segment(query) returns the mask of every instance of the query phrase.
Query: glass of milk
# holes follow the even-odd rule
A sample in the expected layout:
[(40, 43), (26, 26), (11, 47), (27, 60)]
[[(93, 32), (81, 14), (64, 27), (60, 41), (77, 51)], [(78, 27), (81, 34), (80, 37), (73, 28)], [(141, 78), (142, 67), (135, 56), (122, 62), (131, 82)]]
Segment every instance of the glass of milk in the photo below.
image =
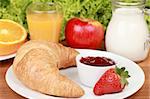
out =
[(106, 34), (106, 50), (120, 55), (128, 58), (132, 60), (132, 61), (136, 61), (136, 62), (144, 60), (148, 55), (149, 49), (149, 37), (150, 39), (148, 27), (146, 22), (144, 18), (144, 8), (145, 0), (126, 0), (131, 2), (123, 2), (124, 0), (112, 0), (112, 6), (113, 14), (110, 22), (107, 29)]

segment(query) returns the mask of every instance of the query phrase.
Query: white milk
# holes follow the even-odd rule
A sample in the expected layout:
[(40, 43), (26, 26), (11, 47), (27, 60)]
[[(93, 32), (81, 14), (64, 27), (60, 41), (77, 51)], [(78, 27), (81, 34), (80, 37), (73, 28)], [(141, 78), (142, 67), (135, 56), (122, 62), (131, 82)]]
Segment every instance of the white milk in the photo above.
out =
[(136, 8), (120, 8), (116, 9), (108, 26), (106, 33), (106, 47), (107, 51), (110, 51), (126, 57), (134, 61), (140, 61), (146, 58), (148, 54), (149, 46), (147, 46), (147, 42), (145, 42), (149, 39), (148, 36), (149, 33), (146, 22), (144, 19), (144, 15), (140, 9)]

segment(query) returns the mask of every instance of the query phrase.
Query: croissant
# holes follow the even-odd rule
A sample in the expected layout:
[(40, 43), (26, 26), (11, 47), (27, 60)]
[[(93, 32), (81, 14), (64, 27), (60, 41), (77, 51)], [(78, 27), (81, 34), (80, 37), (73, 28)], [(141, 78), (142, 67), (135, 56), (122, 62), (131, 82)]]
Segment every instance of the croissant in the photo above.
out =
[(66, 97), (81, 97), (84, 93), (83, 89), (77, 84), (63, 75), (59, 73), (59, 69), (61, 68), (65, 68), (75, 65), (75, 56), (79, 53), (73, 49), (68, 47), (64, 47), (64, 46), (58, 43), (55, 43), (43, 41), (30, 41), (26, 43), (18, 50), (18, 51), (13, 63), (13, 70), (18, 79), (25, 85), (30, 88), (34, 90), (38, 91), (45, 94), (57, 96)]

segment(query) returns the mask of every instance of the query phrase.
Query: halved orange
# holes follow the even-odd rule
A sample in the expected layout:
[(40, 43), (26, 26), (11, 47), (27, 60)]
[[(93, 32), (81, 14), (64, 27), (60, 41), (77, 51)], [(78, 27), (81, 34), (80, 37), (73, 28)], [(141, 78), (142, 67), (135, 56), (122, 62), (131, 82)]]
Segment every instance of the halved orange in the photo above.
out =
[(6, 55), (10, 54), (15, 53), (18, 49), (25, 41), (27, 37), (27, 33), (23, 26), (22, 26), (19, 24), (11, 20), (5, 19), (0, 19), (0, 55)]

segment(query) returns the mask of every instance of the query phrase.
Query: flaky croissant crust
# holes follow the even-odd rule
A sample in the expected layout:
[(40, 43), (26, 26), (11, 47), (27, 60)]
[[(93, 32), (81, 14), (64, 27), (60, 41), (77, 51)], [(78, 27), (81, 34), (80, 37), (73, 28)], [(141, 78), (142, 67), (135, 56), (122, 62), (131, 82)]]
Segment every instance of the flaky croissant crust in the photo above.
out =
[(58, 43), (55, 43), (43, 41), (29, 41), (21, 47), (18, 51), (13, 63), (13, 70), (18, 79), (24, 84), (28, 87), (34, 90), (50, 95), (66, 97), (79, 97), (83, 95), (84, 93), (83, 89), (78, 85), (76, 83), (69, 79), (65, 76), (60, 74), (59, 71), (60, 68), (65, 68), (75, 65), (75, 58), (78, 53), (78, 52), (73, 49), (68, 47), (64, 47), (64, 46)]

